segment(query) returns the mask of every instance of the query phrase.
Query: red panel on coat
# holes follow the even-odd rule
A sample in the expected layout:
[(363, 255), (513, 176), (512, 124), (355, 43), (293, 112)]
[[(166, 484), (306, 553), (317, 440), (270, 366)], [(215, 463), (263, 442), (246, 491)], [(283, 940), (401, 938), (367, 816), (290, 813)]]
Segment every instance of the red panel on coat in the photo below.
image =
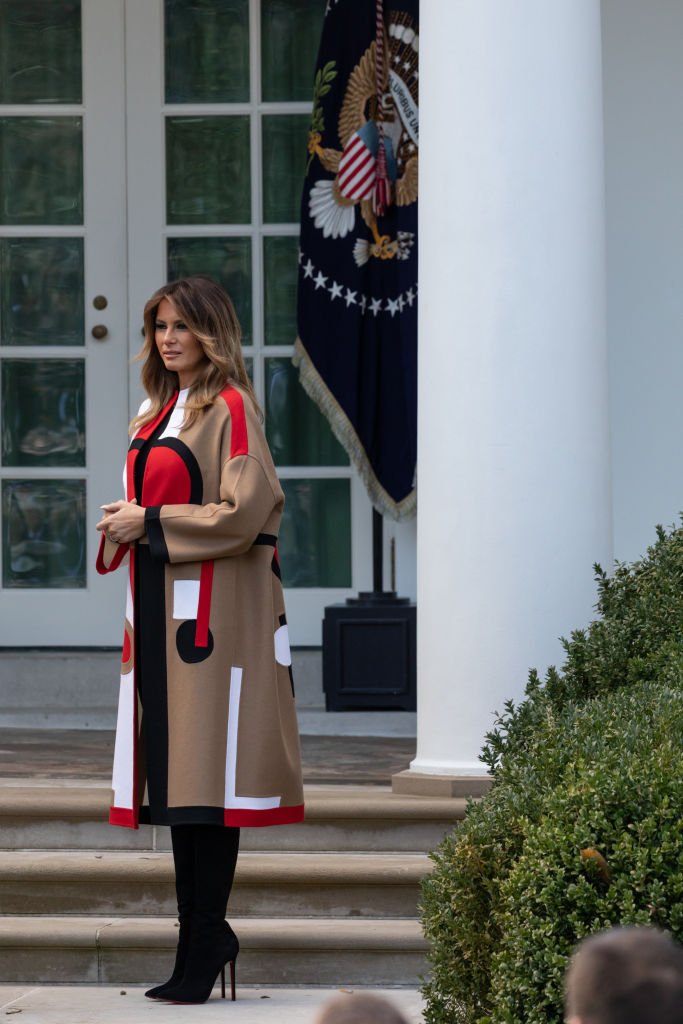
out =
[(240, 393), (234, 388), (227, 388), (221, 394), (229, 408), (231, 416), (231, 438), (230, 457), (233, 458), (239, 455), (248, 455), (248, 438), (247, 425), (243, 399)]
[(159, 446), (150, 449), (144, 473), (142, 496), (142, 507), (159, 506), (165, 504), (187, 504), (191, 499), (191, 481), (188, 469), (181, 455), (171, 448)]

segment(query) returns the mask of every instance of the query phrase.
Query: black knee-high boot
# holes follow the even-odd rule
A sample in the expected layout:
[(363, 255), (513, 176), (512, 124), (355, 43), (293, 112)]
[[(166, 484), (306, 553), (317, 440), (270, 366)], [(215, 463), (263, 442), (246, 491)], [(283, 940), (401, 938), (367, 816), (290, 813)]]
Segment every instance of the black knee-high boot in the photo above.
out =
[(164, 992), (164, 999), (181, 1003), (202, 1003), (208, 999), (220, 971), (227, 963), (235, 961), (240, 946), (236, 936), (225, 919), (227, 904), (233, 881), (239, 845), (239, 829), (197, 824), (194, 828), (195, 852), (194, 874), (195, 878), (193, 908), (191, 920), (189, 947), (182, 981)]
[(175, 883), (179, 924), (179, 932), (175, 963), (171, 977), (163, 984), (151, 989), (145, 993), (146, 997), (163, 999), (167, 989), (180, 983), (183, 977), (189, 944), (192, 912), (194, 901), (195, 873), (195, 847), (194, 830), (196, 826), (188, 825), (171, 826), (171, 834), (175, 875)]

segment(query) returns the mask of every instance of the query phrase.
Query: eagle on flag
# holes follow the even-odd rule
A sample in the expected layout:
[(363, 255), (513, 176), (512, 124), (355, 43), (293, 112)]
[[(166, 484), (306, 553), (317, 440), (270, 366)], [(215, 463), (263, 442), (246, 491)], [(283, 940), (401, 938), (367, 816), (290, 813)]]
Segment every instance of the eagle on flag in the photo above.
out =
[[(361, 244), (354, 249), (354, 257), (359, 266), (371, 256), (382, 258), (406, 258), (407, 238), (392, 240), (378, 231), (375, 195), (377, 186), (378, 154), (382, 141), (385, 149), (386, 176), (393, 185), (396, 205), (403, 206), (416, 202), (418, 193), (418, 162), (417, 133), (408, 133), (395, 105), (388, 102), (390, 77), (399, 78), (390, 70), (392, 63), (398, 63), (402, 72), (411, 71), (417, 90), (418, 36), (409, 25), (390, 24), (388, 40), (390, 62), (378, 61), (378, 43), (373, 41), (349, 77), (338, 121), (338, 135), (342, 149), (322, 148), (320, 132), (310, 132), (309, 152), (317, 156), (325, 169), (335, 174), (336, 178), (316, 181), (310, 193), (309, 206), (315, 225), (323, 231), (324, 237), (344, 237), (354, 228), (356, 219), (355, 207), (359, 202), (361, 216), (372, 232), (374, 244)], [(397, 166), (396, 151), (406, 150)]]

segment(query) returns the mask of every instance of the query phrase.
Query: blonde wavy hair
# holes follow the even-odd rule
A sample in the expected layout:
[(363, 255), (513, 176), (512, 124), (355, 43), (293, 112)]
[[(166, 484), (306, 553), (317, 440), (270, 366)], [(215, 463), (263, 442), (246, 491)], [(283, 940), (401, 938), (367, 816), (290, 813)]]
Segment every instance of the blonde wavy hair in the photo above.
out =
[(247, 393), (261, 419), (262, 415), (252, 384), (247, 374), (241, 349), (241, 329), (232, 301), (222, 287), (210, 278), (197, 275), (168, 283), (156, 291), (144, 307), (144, 344), (136, 359), (142, 361), (141, 382), (151, 402), (150, 407), (130, 421), (130, 435), (155, 418), (178, 389), (177, 375), (165, 368), (156, 344), (155, 326), (159, 304), (165, 298), (171, 301), (178, 314), (201, 345), (206, 359), (189, 391), (185, 407), (184, 430), (196, 421), (204, 409), (212, 405), (227, 384), (236, 384)]

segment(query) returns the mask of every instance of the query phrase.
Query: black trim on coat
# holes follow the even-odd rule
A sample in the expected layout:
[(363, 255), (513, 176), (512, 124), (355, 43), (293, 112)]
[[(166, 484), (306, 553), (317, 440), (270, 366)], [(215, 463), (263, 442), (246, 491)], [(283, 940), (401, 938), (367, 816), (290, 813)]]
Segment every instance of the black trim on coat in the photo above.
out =
[(154, 442), (153, 448), (168, 448), (175, 452), (182, 460), (188, 472), (190, 479), (190, 495), (188, 503), (199, 505), (203, 504), (203, 481), (201, 471), (197, 460), (194, 454), (184, 442), (177, 438), (161, 438)]
[[(164, 813), (168, 800), (168, 709), (166, 641), (165, 562), (168, 558), (160, 559), (153, 556), (150, 546), (137, 543), (135, 554), (134, 593), (135, 633), (135, 676), (142, 712), (140, 743), (142, 749), (148, 796), (153, 824)], [(145, 468), (152, 446), (171, 418), (171, 408), (148, 439), (134, 439), (134, 448), (141, 441), (134, 463), (133, 478), (136, 499), (141, 507)], [(145, 509), (145, 526), (149, 536), (148, 522), (154, 524), (154, 512)], [(160, 524), (157, 522), (166, 556), (168, 555)]]
[(224, 808), (209, 806), (195, 806), (164, 808), (162, 812), (145, 805), (140, 808), (140, 823), (144, 824), (167, 825), (190, 825), (194, 824), (205, 825), (217, 825), (224, 826)]
[(145, 530), (149, 544), (149, 548), (152, 558), (163, 563), (171, 562), (165, 539), (160, 519), (161, 506), (148, 506), (145, 510), (144, 516)]
[(136, 553), (135, 581), (136, 629), (136, 682), (142, 710), (142, 741), (147, 781), (147, 788), (153, 823), (160, 824), (168, 802), (168, 758), (169, 752), (166, 647), (165, 564), (152, 557), (146, 545), (138, 545)]

